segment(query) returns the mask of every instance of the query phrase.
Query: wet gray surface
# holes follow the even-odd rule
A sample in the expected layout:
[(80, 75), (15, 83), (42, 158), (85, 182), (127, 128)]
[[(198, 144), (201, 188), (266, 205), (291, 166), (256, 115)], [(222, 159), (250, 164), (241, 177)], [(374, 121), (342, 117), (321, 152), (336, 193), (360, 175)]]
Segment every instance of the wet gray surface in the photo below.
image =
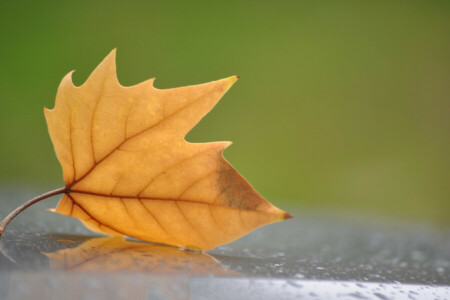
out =
[[(92, 234), (76, 220), (44, 211), (56, 205), (58, 198), (54, 197), (31, 207), (13, 221), (0, 241), (0, 299), (9, 299), (128, 299), (352, 299), (450, 299), (450, 230), (430, 225), (388, 221), (353, 215), (341, 215), (319, 212), (293, 212), (296, 217), (288, 221), (266, 226), (235, 242), (204, 253), (185, 251), (172, 247), (104, 237)], [(22, 192), (18, 189), (0, 187), (0, 218), (4, 216), (19, 204), (37, 194)]]

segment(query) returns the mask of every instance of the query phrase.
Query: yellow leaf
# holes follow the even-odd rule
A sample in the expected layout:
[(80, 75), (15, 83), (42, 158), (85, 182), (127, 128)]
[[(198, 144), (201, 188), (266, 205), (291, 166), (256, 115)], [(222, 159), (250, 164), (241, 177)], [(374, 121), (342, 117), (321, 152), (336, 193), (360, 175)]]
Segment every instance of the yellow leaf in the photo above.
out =
[(217, 102), (239, 77), (235, 76), (203, 84), (170, 89), (158, 89), (153, 86), (153, 79), (128, 87), (121, 86), (116, 76), (115, 51), (112, 51), (94, 71), (83, 85), (77, 87), (73, 84), (70, 73), (63, 78), (58, 90), (54, 110), (44, 109), (49, 132), (62, 167), (66, 187), (62, 198), (55, 211), (61, 214), (78, 218), (91, 230), (109, 235), (128, 236), (143, 240), (201, 250), (207, 250), (232, 241), (265, 224), (289, 218), (289, 214), (275, 207), (257, 193), (250, 185), (223, 157), (223, 151), (231, 142), (193, 143), (186, 142), (184, 137)]

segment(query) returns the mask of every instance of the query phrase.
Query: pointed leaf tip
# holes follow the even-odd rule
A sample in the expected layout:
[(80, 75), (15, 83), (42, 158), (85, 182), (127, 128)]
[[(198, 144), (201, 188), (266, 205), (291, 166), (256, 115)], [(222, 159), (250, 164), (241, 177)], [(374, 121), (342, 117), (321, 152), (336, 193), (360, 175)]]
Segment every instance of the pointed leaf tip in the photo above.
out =
[(235, 83), (240, 77), (237, 75), (235, 75), (228, 78), (230, 80), (231, 84)]
[(283, 217), (284, 220), (289, 219), (294, 217), (290, 214), (286, 212)]
[(117, 48), (113, 48), (107, 56), (107, 57), (112, 56), (116, 56)]

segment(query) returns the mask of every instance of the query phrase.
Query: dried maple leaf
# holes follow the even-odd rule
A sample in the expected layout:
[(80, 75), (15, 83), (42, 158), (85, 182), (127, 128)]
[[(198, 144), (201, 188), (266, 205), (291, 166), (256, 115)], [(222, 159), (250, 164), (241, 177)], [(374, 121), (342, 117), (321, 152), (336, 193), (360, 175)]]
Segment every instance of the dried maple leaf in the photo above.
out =
[(121, 86), (116, 77), (115, 54), (114, 50), (94, 71), (83, 85), (77, 87), (73, 85), (70, 73), (64, 77), (59, 87), (54, 110), (44, 109), (49, 132), (63, 170), (65, 187), (51, 194), (65, 193), (54, 212), (78, 218), (91, 230), (110, 235), (134, 237), (143, 240), (202, 250), (207, 250), (232, 241), (265, 224), (289, 218), (289, 214), (275, 207), (257, 193), (250, 185), (223, 157), (223, 151), (231, 142), (193, 143), (186, 142), (184, 137), (217, 102), (239, 77), (235, 76), (204, 84), (163, 90), (154, 88), (152, 79), (130, 87)]

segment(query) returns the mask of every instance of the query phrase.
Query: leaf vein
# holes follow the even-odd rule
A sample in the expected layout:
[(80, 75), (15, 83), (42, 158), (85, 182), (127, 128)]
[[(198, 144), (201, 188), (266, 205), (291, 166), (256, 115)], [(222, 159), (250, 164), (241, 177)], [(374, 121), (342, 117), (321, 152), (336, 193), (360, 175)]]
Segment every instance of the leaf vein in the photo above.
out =
[[(142, 196), (138, 197), (137, 196), (117, 195), (111, 195), (99, 193), (83, 191), (79, 190), (70, 190), (70, 193), (86, 194), (88, 195), (104, 197), (119, 198), (119, 197), (125, 199), (140, 199), (144, 200), (163, 201), (171, 201), (178, 202), (176, 201), (182, 202), (198, 204), (209, 205), (221, 207), (226, 207), (238, 209), (237, 207), (233, 207), (216, 203), (201, 202), (201, 201), (182, 199), (173, 198), (153, 197), (146, 197)], [(241, 209), (245, 210), (249, 210), (251, 209), (243, 208), (238, 208)]]
[(200, 232), (191, 222), (187, 217), (182, 209), (179, 205), (178, 202), (175, 201), (175, 203), (178, 209), (181, 213), (184, 218), (194, 231), (195, 232), (196, 232), (201, 239), (206, 242), (207, 240)]
[(130, 212), (124, 202), (122, 198), (119, 198), (122, 205), (123, 205), (124, 209), (132, 221), (132, 222), (136, 224), (136, 223)]
[(94, 132), (93, 132), (95, 116), (97, 109), (99, 103), (102, 98), (105, 82), (105, 80), (103, 80), (102, 83), (100, 90), (99, 95), (96, 99), (96, 104), (95, 102), (94, 108), (92, 114), (90, 128), (90, 134), (91, 148), (94, 164), (97, 162), (95, 153), (94, 142), (94, 136), (93, 138)]
[(93, 220), (99, 224), (99, 227), (103, 225), (104, 226), (112, 230), (116, 231), (116, 232), (125, 236), (127, 236), (128, 235), (124, 233), (110, 225), (106, 225), (101, 222), (91, 214), (78, 202), (69, 194), (67, 194), (70, 199), (86, 214), (89, 218)]
[(205, 179), (215, 172), (217, 170), (213, 170), (211, 171), (197, 179), (192, 182), (181, 192), (177, 198), (182, 198), (182, 196), (194, 186), (198, 183)]
[(77, 180), (73, 179), (75, 180), (68, 186), (72, 186), (86, 177), (101, 163), (109, 157), (117, 150), (123, 145), (127, 142), (142, 134), (143, 134), (173, 117), (174, 116), (194, 103), (203, 98), (201, 97), (198, 98), (190, 102), (166, 118), (161, 120), (134, 134), (124, 140), (116, 146), (107, 154), (104, 157), (97, 161), (94, 160), (94, 163), (92, 167), (83, 175)]
[(175, 237), (168, 232), (162, 225), (158, 218), (157, 218), (155, 214), (153, 214), (143, 202), (139, 197), (138, 200), (140, 203), (144, 208), (152, 217), (160, 228), (170, 237), (174, 238), (177, 242), (178, 241)]
[(70, 144), (72, 160), (73, 178), (74, 182), (76, 179), (76, 170), (74, 153), (73, 146), (73, 141), (72, 132), (73, 134), (72, 124), (73, 114), (71, 106), (69, 105), (70, 114), (69, 127), (70, 134), (69, 135)]
[(184, 162), (195, 158), (201, 154), (205, 152), (203, 151), (199, 151), (194, 155), (190, 157), (185, 158), (168, 167), (164, 169), (158, 173), (139, 191), (137, 195), (138, 197), (162, 174), (168, 170), (169, 170), (175, 167)]
[(208, 206), (210, 214), (211, 214), (211, 217), (213, 221), (216, 226), (224, 235), (228, 235), (222, 228), (217, 221), (215, 217), (211, 208), (211, 206)]

